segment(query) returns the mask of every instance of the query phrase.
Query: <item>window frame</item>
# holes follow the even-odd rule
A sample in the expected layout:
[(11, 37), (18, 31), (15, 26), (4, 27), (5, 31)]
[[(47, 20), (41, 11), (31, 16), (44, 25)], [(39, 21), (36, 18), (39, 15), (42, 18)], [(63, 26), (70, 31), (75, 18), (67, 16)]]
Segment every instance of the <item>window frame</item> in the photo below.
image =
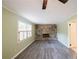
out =
[[(17, 38), (18, 42), (20, 42), (29, 38), (32, 37), (32, 24), (23, 22), (22, 21), (18, 21), (18, 25)], [(20, 22), (26, 25), (24, 26), (25, 27), (24, 30), (21, 31), (19, 25), (20, 26), (21, 25)], [(28, 25), (29, 25), (31, 29), (29, 31), (28, 27), (29, 29)], [(29, 37), (29, 32), (31, 32), (31, 35)], [(21, 34), (20, 33), (22, 32), (23, 33), (21, 38), (21, 35), (20, 37)], [(26, 29), (26, 30), (25, 31), (25, 29)], [(25, 33), (26, 33), (26, 34), (25, 35)], [(25, 36), (25, 37), (24, 38), (24, 36)], [(22, 28), (23, 28), (23, 27), (22, 27)]]

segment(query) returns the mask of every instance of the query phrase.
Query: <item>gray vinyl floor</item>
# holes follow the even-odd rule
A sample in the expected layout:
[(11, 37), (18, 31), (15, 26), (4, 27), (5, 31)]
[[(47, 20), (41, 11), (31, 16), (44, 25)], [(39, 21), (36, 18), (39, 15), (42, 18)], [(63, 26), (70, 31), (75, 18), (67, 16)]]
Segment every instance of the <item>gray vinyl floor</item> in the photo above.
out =
[(76, 53), (72, 50), (66, 47), (62, 44), (59, 42), (55, 40), (49, 40), (51, 41), (47, 40), (49, 41), (45, 40), (47, 41), (43, 41), (39, 40), (41, 41), (36, 41), (27, 48), (19, 55), (14, 59), (76, 59)]

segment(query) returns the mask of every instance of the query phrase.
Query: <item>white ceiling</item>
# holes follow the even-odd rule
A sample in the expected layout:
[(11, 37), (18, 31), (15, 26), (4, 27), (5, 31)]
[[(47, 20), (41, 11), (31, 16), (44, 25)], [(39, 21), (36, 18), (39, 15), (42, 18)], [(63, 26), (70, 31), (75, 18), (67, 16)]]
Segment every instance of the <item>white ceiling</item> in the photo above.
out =
[(40, 24), (56, 24), (64, 21), (70, 18), (71, 16), (76, 15), (77, 9), (77, 0), (70, 0), (65, 4), (62, 3), (57, 0), (48, 0), (47, 6), (46, 10), (42, 10), (42, 0), (3, 0), (3, 7), (4, 7), (10, 10), (11, 11), (16, 13), (17, 14), (18, 14), (23, 17), (33, 22), (33, 23)]

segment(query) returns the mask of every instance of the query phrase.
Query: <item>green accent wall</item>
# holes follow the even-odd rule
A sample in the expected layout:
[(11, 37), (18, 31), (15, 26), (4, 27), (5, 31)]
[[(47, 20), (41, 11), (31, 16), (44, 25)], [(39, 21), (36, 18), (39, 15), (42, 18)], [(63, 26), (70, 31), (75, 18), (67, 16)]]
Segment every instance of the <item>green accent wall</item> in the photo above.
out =
[(77, 20), (77, 15), (76, 15), (74, 16), (73, 16), (66, 21), (62, 23), (57, 24), (57, 35), (58, 39), (64, 46), (69, 47), (70, 43), (68, 42), (70, 41), (68, 33), (68, 28), (69, 24), (68, 26), (69, 22)]
[[(3, 58), (1, 59), (10, 59), (15, 55), (21, 50), (25, 47), (28, 47), (31, 43), (35, 41), (34, 37), (35, 39), (35, 28), (34, 24), (30, 22), (26, 19), (11, 12), (4, 8), (2, 8), (2, 48), (3, 52), (2, 50), (2, 56)], [(17, 38), (17, 31), (18, 27), (16, 26), (18, 26), (18, 22), (19, 20), (23, 22), (32, 24), (33, 28), (32, 33), (33, 31), (32, 36), (33, 37), (27, 38), (27, 39), (22, 41), (18, 43)]]

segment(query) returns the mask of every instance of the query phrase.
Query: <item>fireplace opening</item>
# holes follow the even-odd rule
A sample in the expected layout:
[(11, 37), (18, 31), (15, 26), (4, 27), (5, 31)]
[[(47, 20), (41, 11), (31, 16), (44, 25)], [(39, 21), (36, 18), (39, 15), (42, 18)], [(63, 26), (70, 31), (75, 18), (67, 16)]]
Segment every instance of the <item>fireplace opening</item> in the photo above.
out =
[(43, 38), (49, 38), (49, 34), (43, 34)]

